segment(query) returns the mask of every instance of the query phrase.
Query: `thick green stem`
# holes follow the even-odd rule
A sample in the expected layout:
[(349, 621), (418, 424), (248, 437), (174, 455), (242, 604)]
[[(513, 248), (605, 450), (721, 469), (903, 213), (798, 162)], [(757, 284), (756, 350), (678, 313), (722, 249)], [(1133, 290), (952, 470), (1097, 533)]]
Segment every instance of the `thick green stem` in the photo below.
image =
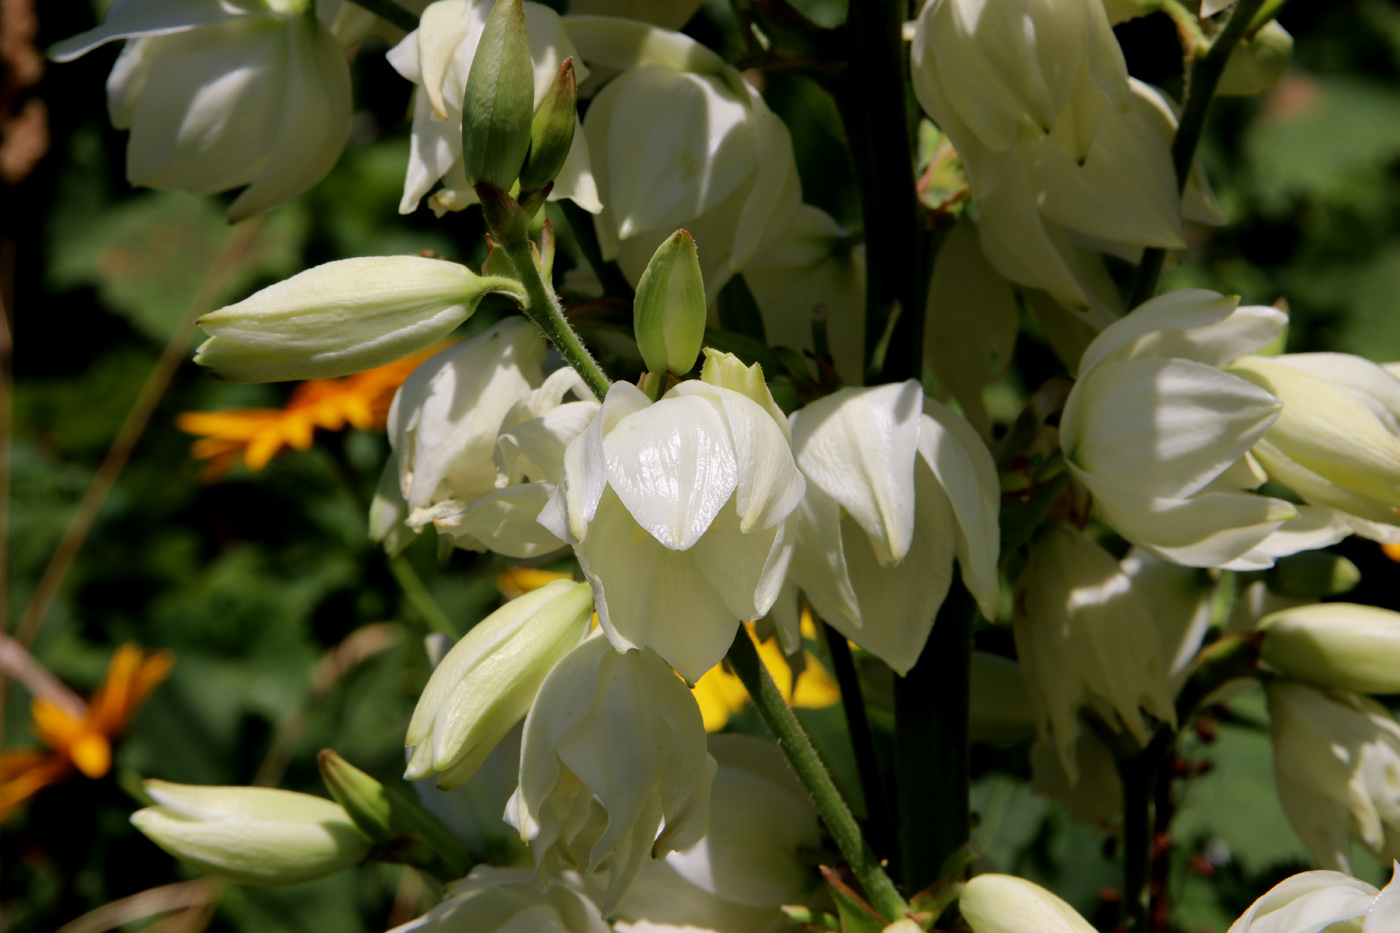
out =
[(415, 14), (392, 0), (352, 0), (357, 4), (397, 27), (407, 32), (417, 29), (419, 17)]
[[(1239, 0), (1228, 20), (1205, 52), (1195, 59), (1188, 71), (1186, 92), (1179, 123), (1172, 147), (1172, 157), (1177, 176), (1179, 193), (1184, 191), (1217, 87), (1230, 57), (1250, 26), (1256, 14), (1268, 0)], [(1152, 248), (1144, 252), (1129, 293), (1128, 306), (1134, 308), (1154, 295), (1165, 258), (1165, 250)]]
[(747, 630), (741, 625), (727, 656), (730, 665), (744, 684), (765, 724), (774, 736), (797, 776), (811, 796), (822, 819), (874, 908), (889, 922), (905, 916), (906, 905), (863, 836), (850, 810), (793, 711), (784, 700), (771, 676), (763, 665)]
[(908, 674), (895, 680), (896, 755), (902, 883), (906, 892), (920, 891), (937, 881), (943, 865), (970, 839), (969, 708), (972, 632), (977, 613), (976, 604), (959, 578), (954, 578), (920, 658)]
[(827, 643), (835, 675), (841, 692), (842, 704), (866, 807), (867, 834), (874, 850), (882, 856), (893, 857), (895, 853), (895, 824), (882, 777), (857, 672), (849, 646), (844, 636), (828, 624), (823, 623)]
[(523, 239), (513, 243), (500, 243), (514, 266), (521, 282), (525, 286), (527, 302), (523, 309), (526, 316), (536, 323), (564, 358), (580, 375), (588, 387), (600, 401), (606, 397), (610, 382), (565, 318), (557, 297), (552, 289), (543, 280), (535, 264), (528, 240)]
[(862, 0), (851, 3), (845, 30), (851, 60), (843, 73), (827, 83), (843, 123), (859, 185), (868, 268), (865, 337), (868, 385), (921, 377), (924, 317), (923, 253), (924, 243), (919, 215), (904, 68), (906, 57), (901, 37), (906, 5), (902, 0)]

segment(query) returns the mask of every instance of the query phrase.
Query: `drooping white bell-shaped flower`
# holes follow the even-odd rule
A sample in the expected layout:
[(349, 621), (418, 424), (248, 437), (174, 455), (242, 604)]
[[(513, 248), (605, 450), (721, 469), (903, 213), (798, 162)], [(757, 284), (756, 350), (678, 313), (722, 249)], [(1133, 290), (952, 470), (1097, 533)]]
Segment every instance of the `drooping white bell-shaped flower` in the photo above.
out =
[[(430, 514), (439, 533), (451, 538), (456, 546), (476, 551), (489, 550), (519, 558), (536, 557), (565, 547), (565, 543), (537, 521), (562, 476), (564, 453), (569, 443), (588, 428), (600, 408), (576, 372), (567, 366), (549, 375), (542, 385), (517, 402), (505, 413), (492, 456), (496, 471), (496, 490), (485, 497), (467, 501), (456, 499), (441, 500), (420, 518)], [(577, 401), (564, 400), (572, 395)]]
[(1361, 933), (1383, 933), (1400, 928), (1400, 865), (1394, 864), (1391, 882), (1379, 891), (1371, 885), (1338, 871), (1323, 870), (1300, 873), (1281, 882), (1257, 900), (1229, 929), (1228, 933), (1318, 933), (1343, 930)]
[(658, 655), (647, 649), (617, 652), (602, 635), (594, 635), (559, 662), (542, 684), (526, 720), (522, 743), (519, 786), (507, 806), (506, 817), (532, 849), (540, 878), (549, 878), (568, 868), (589, 875), (607, 871), (606, 889), (599, 898), (600, 907), (611, 913), (646, 861), (694, 844), (708, 829), (710, 785), (717, 763), (708, 753), (700, 710), (686, 687)]
[(1281, 679), (1267, 685), (1276, 781), (1283, 809), (1311, 855), (1324, 868), (1349, 872), (1348, 839), (1355, 839), (1379, 859), (1400, 857), (1400, 724), (1383, 706), (1362, 695), (1337, 690), (1327, 691)]
[[(511, 414), (546, 382), (542, 371), (547, 345), (537, 327), (520, 317), (510, 317), (475, 337), (445, 349), (420, 365), (400, 388), (389, 411), (387, 428), (408, 526), (417, 531), (438, 520), (448, 521), (446, 531), (459, 545), (477, 550), (493, 549), (512, 556), (527, 557), (558, 548), (561, 544), (533, 522), (548, 495), (534, 502), (535, 512), (507, 525), (499, 520), (472, 523), (464, 513), (506, 486), (495, 458), (498, 438)], [(569, 377), (562, 377), (550, 387), (556, 388)]]
[(1223, 369), (1238, 357), (1269, 344), (1287, 323), (1283, 313), (1268, 307), (1236, 307), (1236, 299), (1205, 291), (1179, 290), (1154, 298), (1103, 331), (1087, 348), (1079, 365), (1079, 377), (1066, 402), (1060, 424), (1060, 444), (1073, 475), (1087, 487), (1108, 523), (1132, 543), (1161, 558), (1184, 565), (1246, 569), (1271, 566), (1274, 558), (1303, 548), (1324, 546), (1341, 538), (1328, 521), (1304, 534), (1290, 535), (1284, 523), (1292, 519), (1312, 520), (1286, 501), (1253, 493), (1267, 478), (1246, 454), (1276, 419), (1283, 404), (1256, 385)]
[(692, 684), (724, 657), (740, 622), (765, 616), (777, 597), (793, 547), (784, 522), (802, 498), (805, 484), (794, 463), (785, 419), (772, 401), (758, 367), (746, 368), (731, 356), (709, 352), (700, 380), (683, 381), (654, 404), (635, 386), (616, 382), (587, 430), (570, 443), (565, 454), (563, 478), (539, 521), (573, 546), (585, 574), (594, 588), (601, 625), (618, 649), (651, 647)]
[(257, 0), (237, 4), (212, 0), (127, 0), (113, 4), (102, 25), (56, 45), (49, 54), (58, 61), (70, 61), (111, 40), (128, 40), (107, 81), (109, 111), (114, 127), (131, 130), (127, 156), (127, 177), (133, 185), (210, 194), (247, 186), (227, 211), (233, 222), (269, 209), (298, 196), (322, 179), (336, 162), (348, 137), (351, 114), (351, 81), (345, 54), (326, 27), (294, 0)]
[(873, 387), (842, 389), (799, 410), (792, 417), (794, 455), (807, 481), (807, 493), (797, 513), (797, 547), (791, 570), (791, 581), (805, 591), (818, 615), (903, 675), (917, 660), (952, 580), (955, 558), (962, 578), (984, 615), (995, 618), (999, 609), (998, 532), (999, 490), (995, 466), (985, 444), (967, 422), (945, 406), (924, 397), (919, 383), (910, 381)]
[(134, 826), (172, 855), (212, 875), (245, 884), (276, 886), (305, 882), (348, 868), (366, 858), (372, 844), (339, 804), (321, 797), (264, 787), (215, 787), (184, 785), (148, 779), (144, 788), (156, 805), (139, 810), (130, 817)]
[[(410, 157), (400, 213), (412, 213), (440, 180), (444, 186), (429, 198), (429, 204), (438, 215), (479, 203), (462, 164), (463, 104), (467, 80), (485, 24), (494, 4), (493, 0), (438, 0), (425, 9), (419, 26), (388, 53), (390, 64), (415, 86)], [(557, 13), (541, 3), (527, 2), (524, 6), (531, 61), (533, 66), (536, 108), (545, 99), (564, 60), (576, 54)], [(567, 158), (555, 179), (549, 200), (568, 198), (592, 213), (601, 209), (584, 133), (576, 132)], [(574, 67), (580, 83), (587, 77), (587, 68), (575, 57)]]
[(1400, 380), (1379, 365), (1348, 353), (1305, 353), (1267, 357), (1250, 355), (1234, 361), (1227, 371), (1258, 384), (1283, 402), (1283, 412), (1252, 450), (1253, 455), (1275, 480), (1289, 486), (1310, 504), (1335, 509), (1340, 520), (1361, 536), (1386, 543), (1400, 543)]
[(951, 140), (968, 172), (970, 188), (980, 204), (979, 235), (989, 260), (1003, 275), (1023, 285), (1044, 289), (1067, 308), (1102, 313), (1075, 248), (1086, 247), (1136, 261), (1143, 247), (1181, 248), (1183, 215), (1214, 223), (1221, 220), (1198, 169), (1193, 172), (1183, 204), (1169, 150), (1177, 121), (1172, 107), (1156, 90), (1129, 77), (1101, 0), (982, 2), (974, 0), (928, 0), (919, 18), (911, 51), (913, 83), (921, 105)]
[(603, 210), (594, 221), (604, 259), (614, 259), (635, 286), (659, 242), (679, 228), (687, 229), (697, 243), (707, 295), (711, 301), (725, 282), (789, 225), (802, 200), (788, 129), (735, 68), (688, 36), (629, 20), (594, 16), (568, 16), (563, 23), (584, 61), (599, 69), (621, 71), (594, 98), (583, 122)]
[(1175, 711), (1151, 610), (1112, 556), (1069, 524), (1054, 522), (1044, 525), (1031, 544), (1028, 561), (1017, 583), (1014, 620), (1016, 644), (1043, 742), (1053, 738), (1071, 785), (1078, 779), (1074, 744), (1081, 730), (1080, 709), (1088, 705), (1111, 723), (1115, 716), (1144, 747), (1151, 736), (1141, 711), (1174, 725)]
[(540, 885), (529, 870), (478, 865), (464, 878), (447, 886), (442, 901), (422, 916), (394, 928), (390, 933), (521, 933), (528, 931), (547, 933), (612, 933), (598, 908), (582, 891), (580, 879), (571, 875)]

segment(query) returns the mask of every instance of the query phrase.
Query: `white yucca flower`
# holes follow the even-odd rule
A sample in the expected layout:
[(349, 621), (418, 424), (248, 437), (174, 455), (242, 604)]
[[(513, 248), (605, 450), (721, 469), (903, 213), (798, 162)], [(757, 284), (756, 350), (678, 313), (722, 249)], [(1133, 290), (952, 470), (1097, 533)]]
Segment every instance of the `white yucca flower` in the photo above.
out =
[(176, 4), (160, 0), (116, 0), (100, 26), (56, 45), (49, 53), (58, 61), (70, 61), (111, 40), (128, 40), (107, 82), (109, 111), (114, 126), (131, 131), (127, 155), (127, 175), (132, 185), (210, 193), (248, 186), (229, 208), (229, 220), (235, 221), (266, 210), (298, 196), (323, 178), (338, 159), (348, 137), (352, 106), (350, 74), (343, 50), (327, 28), (295, 0), (251, 0), (245, 3), (198, 0)]
[(956, 147), (980, 206), (978, 231), (987, 256), (1003, 275), (1021, 284), (1047, 290), (1060, 304), (1082, 311), (1094, 309), (1099, 326), (1107, 322), (1088, 282), (1095, 272), (1078, 253), (1081, 248), (1113, 253), (1135, 263), (1143, 247), (1183, 247), (1182, 214), (1201, 220), (1222, 222), (1199, 171), (1194, 172), (1183, 204), (1169, 150), (1176, 128), (1176, 112), (1158, 91), (1130, 77), (1100, 0), (1006, 0), (994, 4), (971, 0), (928, 0), (919, 17), (911, 51), (913, 84), (919, 101)]
[(1280, 679), (1268, 684), (1276, 783), (1285, 814), (1319, 866), (1349, 872), (1348, 839), (1356, 839), (1378, 858), (1400, 858), (1400, 724), (1381, 704), (1361, 695), (1338, 690), (1324, 690)]
[(786, 230), (802, 200), (789, 130), (735, 68), (688, 36), (629, 20), (592, 16), (571, 16), (564, 19), (565, 28), (584, 61), (600, 70), (622, 71), (599, 91), (588, 108), (584, 128), (603, 209), (594, 222), (604, 259), (616, 259), (630, 281), (636, 284), (659, 242), (679, 228), (687, 229), (699, 246), (704, 282), (711, 301), (732, 274), (742, 269), (762, 247)]
[(683, 381), (655, 403), (630, 383), (614, 383), (591, 425), (570, 443), (565, 454), (563, 479), (539, 520), (555, 534), (571, 543), (597, 598), (597, 612), (610, 640), (620, 649), (650, 647), (692, 684), (724, 657), (741, 622), (763, 617), (772, 606), (785, 576), (793, 545), (785, 521), (802, 498), (805, 484), (793, 461), (785, 419), (772, 401), (758, 367), (746, 368), (731, 356), (709, 352), (700, 380)]
[(1340, 933), (1389, 933), (1400, 928), (1400, 864), (1394, 864), (1391, 882), (1379, 891), (1371, 885), (1340, 872), (1327, 870), (1304, 872), (1284, 880), (1258, 899), (1229, 929), (1228, 933)]
[(1276, 557), (1333, 543), (1349, 533), (1330, 510), (1301, 507), (1255, 492), (1268, 478), (1249, 453), (1285, 407), (1276, 397), (1227, 369), (1233, 361), (1272, 342), (1286, 325), (1286, 315), (1270, 307), (1237, 307), (1237, 299), (1199, 290), (1178, 290), (1152, 299), (1103, 331), (1083, 353), (1077, 381), (1066, 402), (1060, 424), (1060, 443), (1068, 465), (1114, 530), (1139, 547), (1163, 559), (1190, 566), (1256, 569), (1271, 566)]
[(519, 786), (507, 806), (506, 817), (532, 849), (540, 878), (549, 878), (566, 869), (577, 869), (588, 877), (606, 871), (606, 885), (598, 904), (611, 913), (646, 861), (695, 844), (708, 829), (710, 785), (717, 763), (708, 753), (700, 710), (684, 684), (655, 652), (646, 649), (617, 652), (602, 635), (594, 635), (558, 663), (542, 684), (526, 719), (521, 750)]
[(528, 869), (494, 867), (482, 864), (477, 866), (464, 878), (447, 886), (442, 901), (422, 916), (394, 928), (390, 933), (521, 933), (528, 930), (546, 933), (611, 933), (611, 928), (582, 889), (581, 879), (571, 873), (541, 885)]
[[(984, 615), (995, 619), (999, 612), (998, 527), (999, 490), (995, 466), (986, 445), (967, 422), (945, 406), (924, 397), (919, 382), (911, 381), (874, 387), (842, 389), (795, 412), (792, 419), (794, 457), (807, 480), (807, 493), (795, 516), (797, 542), (791, 581), (805, 592), (819, 616), (903, 675), (917, 660), (953, 578), (955, 558), (962, 578)], [(795, 620), (781, 620), (789, 645), (795, 641)]]

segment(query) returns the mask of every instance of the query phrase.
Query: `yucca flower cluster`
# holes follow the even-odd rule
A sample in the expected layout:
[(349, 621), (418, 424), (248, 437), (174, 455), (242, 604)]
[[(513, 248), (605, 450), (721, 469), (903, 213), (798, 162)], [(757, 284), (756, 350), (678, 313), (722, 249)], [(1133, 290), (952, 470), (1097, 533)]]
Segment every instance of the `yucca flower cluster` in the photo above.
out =
[[(162, 847), (209, 873), (251, 884), (296, 884), (371, 859), (407, 862), (445, 881), (440, 903), (399, 930), (597, 933), (930, 930), (953, 908), (974, 933), (1091, 931), (1090, 923), (1051, 891), (977, 861), (968, 800), (969, 743), (1028, 739), (1037, 788), (1124, 840), (1126, 928), (1147, 930), (1153, 788), (1179, 734), (1221, 689), (1267, 691), (1281, 800), (1318, 866), (1264, 895), (1232, 931), (1400, 930), (1400, 895), (1348, 876), (1350, 840), (1384, 860), (1400, 858), (1400, 722), (1370, 695), (1400, 693), (1400, 614), (1333, 602), (1347, 570), (1321, 549), (1352, 535), (1400, 544), (1400, 378), (1354, 355), (1282, 352), (1287, 313), (1203, 289), (1156, 293), (1157, 274), (1192, 222), (1225, 223), (1194, 150), (1215, 93), (1257, 93), (1278, 78), (1290, 44), (1267, 2), (1176, 5), (1192, 71), (1182, 102), (1130, 76), (1111, 23), (1165, 6), (1095, 0), (926, 0), (906, 30), (901, 2), (858, 0), (838, 29), (819, 28), (782, 1), (736, 5), (758, 55), (748, 72), (677, 30), (696, 3), (574, 2), (572, 14), (523, 0), (363, 5), (262, 0), (117, 0), (102, 26), (55, 49), (61, 60), (125, 39), (108, 87), (115, 124), (131, 129), (128, 170), (134, 183), (209, 192), (245, 187), (229, 211), (235, 220), (299, 195), (327, 173), (348, 133), (350, 82), (343, 48), (375, 28), (396, 41), (388, 61), (412, 86), (412, 142), (400, 211), (483, 211), (492, 249), (482, 269), (421, 256), (353, 257), (310, 269), (205, 316), (197, 361), (221, 379), (403, 381), (383, 417), (392, 448), (369, 518), (371, 535), (393, 553), (431, 532), (445, 545), (524, 560), (571, 555), (579, 574), (538, 577), (440, 656), (403, 740), (418, 797), (400, 795), (328, 751), (320, 763), (334, 801), (265, 788), (193, 788), (153, 781), (135, 824)], [(761, 93), (763, 67), (794, 69), (830, 91), (850, 138), (866, 228), (855, 237), (804, 200), (791, 134)], [(591, 247), (582, 277), (632, 309), (635, 380), (602, 371), (558, 298), (554, 220), (561, 215)], [(1074, 380), (1041, 386), (1013, 425), (993, 423), (981, 393), (1004, 374), (1024, 309)], [(952, 147), (967, 191), (934, 208), (918, 201), (905, 112), (912, 99)], [(187, 421), (222, 467), (241, 449), (254, 467), (282, 443), (303, 447), (328, 410), (302, 389), (298, 434), (234, 436), (230, 417)], [(862, 799), (843, 794), (791, 708), (841, 703), (850, 727)], [(481, 795), (514, 838), (496, 847), (438, 818), (444, 794)], [(493, 293), (520, 311), (433, 353)], [(893, 711), (894, 764), (870, 745), (866, 704)], [(749, 698), (776, 743), (721, 731)], [(974, 650), (980, 631), (1008, 624), (1000, 656)], [(375, 405), (334, 418), (372, 424)]]

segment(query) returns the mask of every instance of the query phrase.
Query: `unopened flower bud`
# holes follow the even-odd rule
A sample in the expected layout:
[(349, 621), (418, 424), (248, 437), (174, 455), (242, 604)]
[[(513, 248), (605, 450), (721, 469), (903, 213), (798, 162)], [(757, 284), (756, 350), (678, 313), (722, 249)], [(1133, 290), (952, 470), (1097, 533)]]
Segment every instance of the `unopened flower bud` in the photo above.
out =
[(324, 783), (336, 801), (344, 809), (356, 826), (376, 843), (385, 843), (393, 837), (392, 823), (393, 807), (383, 785), (368, 774), (351, 764), (332, 749), (323, 749), (318, 756), (318, 764)]
[(481, 621), (452, 649), (434, 671), (418, 703), (408, 729), (406, 744), (413, 749), (405, 776), (412, 781), (439, 772), (438, 786), (446, 790), (458, 786), (474, 773), (494, 747), (528, 711), (545, 676), (587, 634), (594, 596), (589, 585), (561, 579), (517, 598)]
[(1282, 412), (1251, 451), (1273, 480), (1287, 485), (1310, 504), (1328, 506), (1341, 512), (1357, 532), (1385, 542), (1400, 534), (1400, 419), (1400, 381), (1373, 362), (1348, 354), (1312, 353), (1271, 357), (1247, 356), (1236, 360), (1226, 371), (1255, 383), (1283, 402)]
[(339, 260), (312, 268), (198, 319), (197, 323), (211, 336), (196, 352), (195, 361), (211, 369), (217, 378), (240, 382), (265, 382), (342, 376), (384, 365), (439, 341), (473, 314), (483, 295), (496, 288), (519, 288), (506, 280), (478, 277), (463, 265), (409, 255)]
[(962, 915), (974, 933), (1093, 933), (1094, 929), (1073, 907), (1051, 892), (1029, 881), (1009, 875), (983, 874), (972, 878), (965, 886), (959, 902)]
[(1265, 633), (1262, 650), (1262, 658), (1287, 677), (1323, 687), (1378, 694), (1400, 693), (1400, 613), (1375, 607), (1343, 603), (1327, 603), (1296, 607), (1272, 614), (1261, 621), (1260, 627)]
[(686, 230), (678, 230), (658, 248), (639, 281), (634, 302), (634, 325), (637, 342), (647, 369), (655, 373), (673, 372), (681, 375), (692, 369), (701, 348), (706, 318), (706, 299), (697, 250), (693, 239)]
[(144, 786), (158, 806), (144, 808), (132, 815), (131, 822), (154, 842), (174, 856), (214, 876), (245, 884), (276, 886), (306, 882), (347, 868), (367, 857), (371, 840), (354, 824), (342, 806), (323, 798), (271, 788), (190, 786), (150, 780)]
[(1325, 551), (1306, 551), (1278, 559), (1273, 567), (1266, 574), (1265, 579), (1270, 591), (1280, 595), (1314, 600), (1351, 591), (1361, 580), (1360, 571), (1353, 562), (1342, 556)]
[(531, 140), (531, 125), (534, 114), (534, 89), (533, 68), (528, 44), (523, 0), (497, 0), (484, 28), (468, 76), (463, 107), (463, 163), (468, 180), (473, 184), (486, 183), (506, 192), (511, 188), (520, 174)]
[(572, 57), (564, 59), (547, 95), (536, 111), (531, 125), (529, 150), (519, 178), (521, 192), (531, 192), (541, 188), (553, 181), (562, 168), (571, 148), (577, 123), (577, 81)]
[(1254, 96), (1274, 86), (1288, 66), (1293, 48), (1293, 37), (1276, 21), (1271, 21), (1236, 49), (1231, 55), (1217, 87), (1217, 94), (1224, 96)]

